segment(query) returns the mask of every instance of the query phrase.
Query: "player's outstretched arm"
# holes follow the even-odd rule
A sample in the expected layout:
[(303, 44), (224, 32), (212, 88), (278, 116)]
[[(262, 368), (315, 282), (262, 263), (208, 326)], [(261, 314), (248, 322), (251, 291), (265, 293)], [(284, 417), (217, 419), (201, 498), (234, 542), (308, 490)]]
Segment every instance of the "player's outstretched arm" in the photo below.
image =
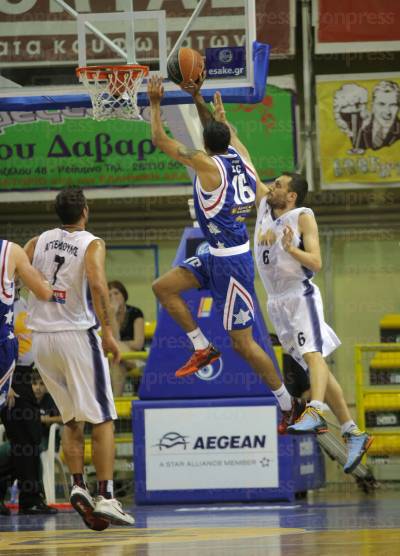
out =
[(214, 119), (214, 116), (204, 99), (201, 93), (201, 88), (205, 79), (206, 75), (205, 69), (204, 71), (197, 81), (192, 81), (186, 82), (181, 85), (182, 90), (189, 93), (192, 97), (194, 102), (201, 122), (203, 127), (204, 128), (207, 123)]
[(240, 141), (235, 128), (227, 119), (225, 110), (222, 99), (221, 93), (217, 91), (214, 96), (213, 104), (214, 108), (214, 116), (216, 120), (224, 123), (229, 126), (231, 134), (231, 144), (239, 153), (245, 160), (253, 166), (252, 160), (248, 151), (244, 144)]
[(46, 301), (52, 300), (53, 292), (49, 283), (42, 275), (39, 271), (32, 266), (28, 257), (23, 248), (18, 245), (13, 243), (11, 249), (11, 254), (12, 264), (15, 271), (28, 289), (32, 291), (37, 298)]
[(246, 147), (240, 140), (234, 127), (227, 119), (225, 110), (222, 99), (221, 93), (217, 91), (214, 96), (214, 100), (213, 104), (214, 108), (214, 116), (216, 120), (224, 123), (229, 126), (231, 134), (231, 144), (241, 156), (251, 167), (256, 177), (256, 206), (258, 207), (262, 198), (268, 193), (268, 187), (261, 181), (252, 161), (250, 154)]
[(149, 80), (148, 87), (148, 94), (150, 102), (151, 114), (152, 142), (156, 146), (170, 157), (195, 170), (201, 178), (203, 189), (211, 191), (219, 186), (221, 178), (215, 162), (204, 151), (187, 147), (178, 141), (169, 137), (165, 131), (161, 118), (160, 104), (164, 93), (161, 77), (154, 76)]
[(85, 268), (92, 298), (94, 308), (101, 325), (102, 333), (102, 343), (104, 354), (111, 353), (113, 357), (114, 362), (120, 362), (120, 353), (118, 344), (113, 335), (112, 328), (112, 315), (109, 298), (109, 294), (105, 271), (105, 255), (106, 251), (104, 241), (97, 239), (91, 242), (87, 249), (85, 256)]
[(293, 230), (288, 226), (285, 227), (282, 242), (283, 248), (303, 266), (315, 272), (319, 272), (322, 267), (322, 262), (320, 250), (318, 228), (315, 218), (310, 214), (302, 213), (299, 217), (299, 230), (302, 236), (304, 248), (304, 251), (293, 245)]
[(150, 102), (151, 112), (152, 143), (169, 156), (188, 166), (197, 169), (197, 165), (202, 158), (207, 158), (206, 152), (188, 148), (178, 141), (168, 136), (165, 130), (161, 117), (161, 111), (160, 104), (164, 94), (162, 77), (154, 76), (149, 79), (148, 86), (148, 94)]

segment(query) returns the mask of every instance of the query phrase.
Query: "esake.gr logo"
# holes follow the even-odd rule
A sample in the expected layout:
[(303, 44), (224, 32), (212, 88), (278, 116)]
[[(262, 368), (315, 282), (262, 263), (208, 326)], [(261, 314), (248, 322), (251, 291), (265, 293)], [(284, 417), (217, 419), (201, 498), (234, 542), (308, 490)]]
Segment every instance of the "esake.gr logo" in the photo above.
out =
[(233, 58), (233, 53), (231, 49), (223, 49), (219, 52), (218, 57), (219, 61), (223, 63), (228, 63), (232, 62)]
[(223, 361), (221, 356), (217, 361), (202, 368), (194, 374), (195, 376), (204, 381), (210, 381), (214, 380), (222, 373), (223, 369)]
[(185, 450), (189, 442), (186, 440), (187, 436), (184, 436), (179, 433), (175, 432), (168, 432), (161, 437), (159, 441), (155, 446), (162, 450), (163, 448), (168, 449), (178, 446), (182, 446)]

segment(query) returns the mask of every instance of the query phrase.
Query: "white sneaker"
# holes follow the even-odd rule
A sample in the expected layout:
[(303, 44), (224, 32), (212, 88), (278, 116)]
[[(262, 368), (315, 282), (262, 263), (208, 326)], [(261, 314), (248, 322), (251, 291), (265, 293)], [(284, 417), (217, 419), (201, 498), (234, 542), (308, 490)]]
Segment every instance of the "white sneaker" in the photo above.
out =
[(91, 495), (86, 489), (74, 484), (72, 488), (70, 498), (70, 502), (73, 507), (80, 515), (88, 528), (99, 531), (106, 529), (110, 524), (109, 520), (92, 515), (95, 507), (95, 503)]
[(124, 512), (122, 506), (120, 502), (114, 498), (110, 499), (107, 499), (102, 496), (97, 496), (95, 499), (95, 507), (93, 512), (93, 516), (100, 518), (109, 520), (112, 524), (117, 525), (133, 525), (135, 522), (133, 516)]

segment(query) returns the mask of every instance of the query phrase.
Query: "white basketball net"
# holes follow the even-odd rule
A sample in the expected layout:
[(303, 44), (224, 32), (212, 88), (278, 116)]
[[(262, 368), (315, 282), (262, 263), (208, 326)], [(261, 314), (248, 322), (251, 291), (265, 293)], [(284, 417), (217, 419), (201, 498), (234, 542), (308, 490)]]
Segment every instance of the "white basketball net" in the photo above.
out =
[(137, 104), (137, 93), (144, 77), (148, 72), (148, 68), (144, 66), (127, 66), (126, 68), (119, 66), (98, 67), (94, 66), (90, 67), (77, 69), (77, 74), (80, 80), (88, 91), (91, 97), (94, 119), (100, 121), (111, 119), (138, 120), (142, 119), (139, 108)]

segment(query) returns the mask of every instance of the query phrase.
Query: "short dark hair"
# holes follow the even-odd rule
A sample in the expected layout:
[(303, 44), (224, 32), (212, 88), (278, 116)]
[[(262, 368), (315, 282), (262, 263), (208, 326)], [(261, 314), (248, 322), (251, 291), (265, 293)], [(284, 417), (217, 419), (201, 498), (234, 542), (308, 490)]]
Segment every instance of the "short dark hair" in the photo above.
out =
[(39, 380), (43, 382), (43, 380), (41, 376), (37, 370), (35, 368), (32, 372), (31, 377), (31, 382), (33, 383), (39, 381)]
[(296, 192), (297, 196), (296, 201), (296, 207), (302, 206), (304, 200), (307, 194), (308, 190), (308, 184), (305, 178), (303, 178), (300, 174), (292, 172), (283, 172), (282, 175), (290, 177), (291, 179), (289, 186), (291, 191)]
[(217, 120), (212, 120), (204, 126), (203, 134), (203, 138), (205, 146), (213, 153), (222, 153), (226, 152), (230, 143), (231, 138), (230, 129), (225, 123), (216, 121)]
[(116, 280), (108, 282), (108, 286), (109, 290), (113, 288), (118, 290), (122, 295), (126, 303), (128, 299), (128, 293), (125, 287), (120, 281)]
[(59, 192), (55, 200), (55, 210), (63, 225), (64, 224), (75, 224), (81, 218), (83, 211), (87, 206), (87, 202), (82, 189), (75, 187), (68, 187)]

